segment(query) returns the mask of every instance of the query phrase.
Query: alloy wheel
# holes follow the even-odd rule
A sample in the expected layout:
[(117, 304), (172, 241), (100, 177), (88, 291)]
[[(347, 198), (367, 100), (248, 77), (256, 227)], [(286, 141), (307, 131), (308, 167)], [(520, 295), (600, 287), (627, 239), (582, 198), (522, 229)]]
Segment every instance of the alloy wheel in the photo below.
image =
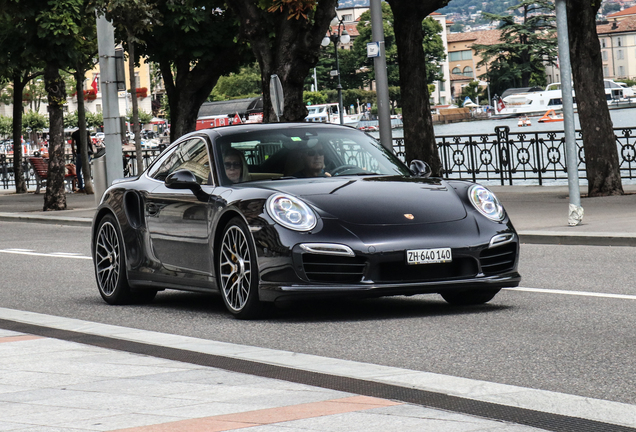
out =
[(247, 303), (249, 297), (251, 282), (251, 266), (249, 245), (244, 233), (238, 226), (235, 225), (228, 228), (224, 236), (221, 244), (220, 263), (220, 271), (222, 291), (228, 306), (235, 311), (241, 311)]
[(96, 241), (95, 253), (96, 261), (97, 278), (100, 290), (107, 296), (111, 296), (114, 292), (117, 286), (120, 276), (120, 248), (119, 239), (117, 235), (116, 228), (109, 222), (104, 222), (100, 228)]

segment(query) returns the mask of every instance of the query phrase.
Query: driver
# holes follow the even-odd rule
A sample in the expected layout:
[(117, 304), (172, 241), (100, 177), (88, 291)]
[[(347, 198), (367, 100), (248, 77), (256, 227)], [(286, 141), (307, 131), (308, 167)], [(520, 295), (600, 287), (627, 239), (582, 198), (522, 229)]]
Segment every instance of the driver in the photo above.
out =
[(242, 152), (231, 147), (224, 155), (223, 161), (226, 175), (229, 180), (233, 183), (237, 183), (247, 181), (249, 181), (249, 176), (248, 169), (243, 156)]
[(301, 157), (305, 167), (294, 175), (294, 177), (304, 178), (309, 177), (330, 177), (331, 175), (327, 172), (325, 172), (325, 154), (323, 146), (320, 142), (314, 146), (303, 150)]

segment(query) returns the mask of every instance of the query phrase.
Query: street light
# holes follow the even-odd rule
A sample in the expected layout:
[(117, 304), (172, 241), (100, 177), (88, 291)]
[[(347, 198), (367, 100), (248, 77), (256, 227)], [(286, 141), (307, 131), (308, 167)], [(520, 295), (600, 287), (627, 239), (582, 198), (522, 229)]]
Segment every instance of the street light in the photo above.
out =
[[(338, 44), (348, 44), (350, 41), (350, 37), (343, 24), (344, 18), (340, 19), (336, 16), (330, 24), (329, 35), (324, 37), (321, 43), (322, 46), (327, 47), (332, 41), (334, 45), (336, 65), (336, 74), (338, 78), (338, 83), (337, 87), (340, 121), (340, 125), (344, 124), (343, 104), (342, 95), (342, 88), (340, 80), (340, 75), (338, 53)], [(332, 27), (337, 26), (337, 31), (332, 33)]]

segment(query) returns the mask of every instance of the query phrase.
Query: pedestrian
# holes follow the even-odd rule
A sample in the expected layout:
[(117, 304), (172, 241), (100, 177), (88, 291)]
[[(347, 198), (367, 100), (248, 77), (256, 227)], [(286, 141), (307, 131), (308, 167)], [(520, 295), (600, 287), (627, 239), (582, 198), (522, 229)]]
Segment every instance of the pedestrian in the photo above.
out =
[[(81, 193), (85, 193), (82, 169), (82, 150), (80, 140), (80, 129), (78, 129), (72, 133), (71, 138), (71, 148), (73, 159), (75, 163), (77, 182), (77, 189), (74, 188), (74, 192)], [(87, 132), (87, 136), (86, 141), (88, 153), (88, 159), (90, 162), (91, 155), (94, 153), (91, 139), (89, 130)]]

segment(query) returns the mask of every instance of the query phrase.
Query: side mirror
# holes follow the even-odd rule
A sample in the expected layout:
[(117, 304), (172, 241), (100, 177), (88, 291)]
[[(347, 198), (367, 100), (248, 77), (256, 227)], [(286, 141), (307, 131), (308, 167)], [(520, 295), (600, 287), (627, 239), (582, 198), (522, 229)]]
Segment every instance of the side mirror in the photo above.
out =
[(195, 194), (201, 191), (201, 187), (196, 180), (196, 178), (192, 172), (186, 169), (180, 169), (168, 175), (165, 181), (165, 186), (170, 189), (188, 189), (195, 193)]
[(433, 173), (430, 167), (427, 163), (420, 160), (413, 160), (410, 165), (410, 170), (415, 176), (427, 178)]

